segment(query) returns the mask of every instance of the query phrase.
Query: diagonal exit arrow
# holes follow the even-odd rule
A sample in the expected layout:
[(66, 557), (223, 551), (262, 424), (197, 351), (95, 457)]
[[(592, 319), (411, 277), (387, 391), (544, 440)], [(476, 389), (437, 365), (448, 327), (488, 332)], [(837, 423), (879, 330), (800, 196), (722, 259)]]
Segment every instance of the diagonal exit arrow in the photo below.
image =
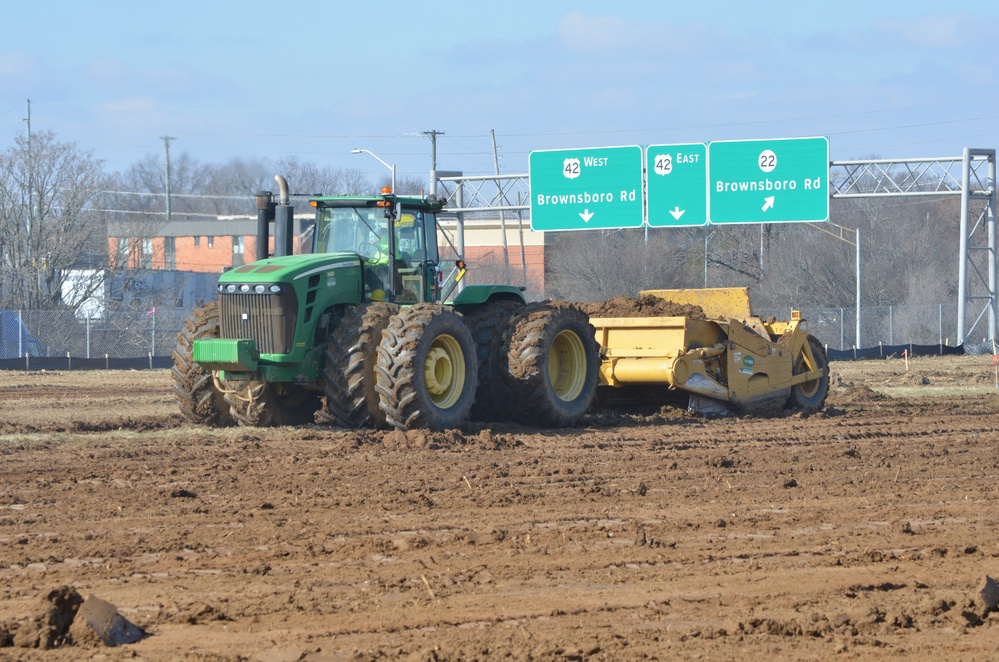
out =
[(774, 207), (775, 196), (769, 196), (765, 198), (765, 202), (762, 207), (762, 211), (766, 211), (769, 209)]
[(583, 219), (584, 222), (589, 222), (594, 215), (594, 213), (589, 212), (588, 208), (578, 215)]

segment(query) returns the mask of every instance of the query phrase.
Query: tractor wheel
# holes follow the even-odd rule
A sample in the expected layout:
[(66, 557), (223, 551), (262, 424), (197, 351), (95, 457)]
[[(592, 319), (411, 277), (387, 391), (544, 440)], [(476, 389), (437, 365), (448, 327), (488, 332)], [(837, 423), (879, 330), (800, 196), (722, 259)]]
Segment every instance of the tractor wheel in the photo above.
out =
[(815, 365), (810, 365), (804, 353), (796, 357), (793, 368), (793, 374), (798, 374), (815, 369), (823, 370), (823, 376), (818, 379), (813, 380), (796, 385), (791, 388), (791, 393), (787, 401), (786, 408), (810, 412), (815, 412), (822, 409), (829, 390), (829, 377), (828, 362), (825, 350), (819, 341), (810, 334), (807, 339), (808, 345), (815, 360)]
[(371, 427), (382, 427), (385, 423), (385, 416), (379, 405), (379, 396), (375, 389), (375, 367), (377, 360), (377, 348), (390, 319), (400, 309), (397, 305), (383, 302), (366, 305), (347, 306), (328, 338), (324, 364), (325, 400), (323, 415), (337, 425), (350, 428)]
[(393, 317), (384, 332), (377, 353), (376, 377), (380, 403), (388, 424), (402, 430), (421, 428), (440, 430), (458, 427), (466, 420), (474, 400), (477, 380), (477, 365), (474, 341), (461, 316), (450, 308), (432, 304), (418, 304), (401, 311)]
[(574, 306), (542, 302), (527, 306), (504, 335), (503, 345), (507, 351), (505, 363), (501, 364), (504, 404), (513, 421), (540, 426), (563, 427), (576, 425), (588, 410), (596, 393), (600, 360), (594, 329), (585, 313)]
[(184, 320), (184, 327), (177, 337), (177, 344), (172, 354), (174, 364), (172, 369), (173, 387), (181, 413), (185, 418), (193, 423), (217, 427), (228, 426), (234, 423), (222, 393), (216, 386), (212, 373), (193, 361), (193, 341), (200, 339), (218, 338), (220, 333), (218, 303), (213, 301), (196, 308), (191, 316)]
[(222, 382), (225, 401), (229, 404), (231, 416), (239, 426), (260, 427), (299, 425), (312, 422), (318, 406), (318, 395), (316, 391), (312, 391), (292, 383), (271, 383), (259, 380), (246, 381), (226, 380)]
[(505, 409), (501, 405), (503, 395), (500, 383), (501, 360), (506, 357), (502, 349), (503, 334), (509, 327), (513, 318), (524, 308), (524, 303), (516, 301), (501, 301), (481, 306), (463, 315), (476, 344), (476, 353), (478, 364), (478, 386), (470, 417), (474, 421), (501, 421), (506, 419)]

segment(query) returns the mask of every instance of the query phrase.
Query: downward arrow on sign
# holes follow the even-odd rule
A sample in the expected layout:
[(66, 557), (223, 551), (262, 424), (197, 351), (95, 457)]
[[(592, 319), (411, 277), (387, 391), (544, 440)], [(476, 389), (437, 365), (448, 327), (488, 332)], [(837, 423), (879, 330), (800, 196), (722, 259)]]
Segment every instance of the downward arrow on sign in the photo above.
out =
[(765, 198), (765, 202), (762, 208), (762, 212), (774, 207), (775, 196), (770, 196)]
[(588, 209), (584, 209), (584, 212), (580, 213), (579, 214), (584, 221), (585, 222), (589, 222), (589, 221), (594, 215), (594, 213), (590, 213)]
[(670, 215), (672, 215), (675, 220), (679, 220), (684, 214), (686, 210), (681, 210), (677, 205), (673, 210), (669, 210)]

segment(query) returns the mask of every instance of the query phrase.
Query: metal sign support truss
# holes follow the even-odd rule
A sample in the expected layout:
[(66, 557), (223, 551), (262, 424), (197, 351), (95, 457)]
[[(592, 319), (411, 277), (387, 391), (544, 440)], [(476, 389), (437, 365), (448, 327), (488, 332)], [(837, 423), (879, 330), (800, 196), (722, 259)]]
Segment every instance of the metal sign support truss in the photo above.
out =
[[(953, 195), (961, 195), (957, 337), (958, 343), (962, 344), (984, 318), (988, 317), (988, 340), (996, 340), (998, 303), (997, 292), (996, 185), (996, 149), (965, 149), (961, 157), (942, 158), (831, 161), (829, 179), (831, 198), (840, 198)], [(975, 315), (974, 322), (967, 328), (969, 305)]]
[[(996, 185), (996, 149), (964, 149), (961, 157), (834, 161), (830, 163), (829, 186), (831, 198), (961, 195), (957, 340), (961, 344), (987, 315), (989, 340), (996, 341), (999, 300), (997, 288)], [(459, 248), (463, 249), (463, 227), (466, 214), (473, 213), (487, 215), (510, 211), (529, 213), (530, 182), (528, 174), (471, 176), (437, 172), (438, 193), (448, 197), (447, 212), (456, 214), (459, 228)], [(967, 326), (969, 304), (976, 315), (972, 324)]]

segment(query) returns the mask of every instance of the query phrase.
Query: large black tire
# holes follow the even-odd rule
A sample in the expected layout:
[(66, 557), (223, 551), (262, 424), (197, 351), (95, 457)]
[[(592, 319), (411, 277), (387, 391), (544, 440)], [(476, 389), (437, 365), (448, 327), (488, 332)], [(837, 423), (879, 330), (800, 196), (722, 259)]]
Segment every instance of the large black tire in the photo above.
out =
[(377, 351), (376, 378), (381, 407), (389, 425), (402, 430), (419, 428), (437, 430), (456, 428), (466, 420), (473, 403), (477, 381), (477, 363), (474, 341), (461, 316), (450, 308), (433, 304), (416, 304), (392, 317)]
[(184, 320), (184, 327), (177, 337), (177, 344), (172, 354), (174, 364), (172, 368), (173, 388), (178, 401), (181, 414), (189, 421), (197, 424), (219, 427), (232, 425), (234, 422), (229, 412), (229, 406), (224, 400), (222, 392), (218, 389), (212, 374), (193, 361), (193, 341), (200, 339), (218, 338), (220, 333), (218, 304), (215, 300), (194, 309), (193, 314)]
[(815, 412), (821, 410), (828, 394), (829, 386), (829, 373), (827, 355), (821, 343), (813, 335), (807, 337), (808, 345), (815, 360), (815, 365), (809, 365), (804, 352), (794, 359), (793, 374), (798, 374), (815, 369), (823, 370), (823, 376), (818, 379), (809, 381), (793, 386), (787, 401), (786, 408), (808, 412)]
[(391, 303), (381, 302), (368, 305), (357, 305), (347, 307), (329, 335), (326, 349), (324, 366), (325, 400), (322, 415), (337, 426), (355, 428), (385, 426), (385, 416), (379, 406), (379, 396), (376, 390), (375, 366), (377, 362), (377, 349), (384, 331), (393, 315), (399, 312), (399, 306)]
[(600, 357), (594, 329), (585, 313), (577, 307), (562, 303), (543, 302), (528, 305), (505, 334), (503, 344), (506, 351), (506, 361), (502, 364), (501, 381), (505, 396), (502, 400), (512, 420), (526, 424), (551, 427), (564, 427), (576, 425), (588, 411), (595, 395), (599, 376)]
[(470, 416), (472, 420), (489, 422), (506, 420), (507, 416), (505, 409), (501, 404), (504, 394), (500, 384), (501, 362), (506, 356), (502, 343), (504, 333), (510, 326), (515, 317), (524, 307), (524, 303), (519, 301), (504, 300), (481, 306), (465, 313), (464, 317), (476, 344), (476, 353), (478, 364), (478, 385)]
[(231, 416), (239, 426), (260, 427), (299, 425), (312, 422), (319, 405), (319, 394), (292, 383), (270, 383), (258, 380), (250, 381), (226, 380), (222, 382), (225, 401), (229, 404)]

